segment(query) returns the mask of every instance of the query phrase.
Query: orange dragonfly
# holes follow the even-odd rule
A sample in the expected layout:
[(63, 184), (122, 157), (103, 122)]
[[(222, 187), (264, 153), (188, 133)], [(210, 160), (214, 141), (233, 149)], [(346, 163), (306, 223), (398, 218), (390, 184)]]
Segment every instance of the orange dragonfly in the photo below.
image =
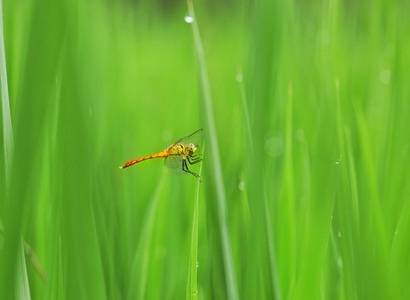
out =
[(133, 159), (126, 162), (119, 169), (123, 169), (138, 163), (149, 159), (158, 158), (165, 158), (164, 165), (175, 172), (173, 173), (182, 174), (191, 174), (197, 178), (199, 178), (199, 175), (189, 170), (188, 163), (191, 165), (198, 163), (202, 161), (202, 155), (197, 152), (199, 147), (198, 143), (202, 141), (203, 131), (201, 128), (190, 135), (182, 138), (177, 141), (171, 145), (166, 149), (154, 154), (145, 156), (138, 158)]

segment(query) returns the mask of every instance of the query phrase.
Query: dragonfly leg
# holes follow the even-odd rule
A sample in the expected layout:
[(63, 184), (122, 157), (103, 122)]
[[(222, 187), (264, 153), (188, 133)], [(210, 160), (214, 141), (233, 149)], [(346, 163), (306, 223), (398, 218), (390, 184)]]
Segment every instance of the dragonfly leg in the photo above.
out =
[(198, 163), (202, 161), (202, 156), (203, 155), (199, 154), (195, 156), (187, 156), (186, 159), (188, 160), (189, 164), (194, 164)]
[[(187, 163), (187, 159), (183, 159), (182, 162), (182, 169), (183, 171), (191, 174), (197, 178), (201, 177), (197, 174), (189, 170)], [(188, 160), (188, 161), (190, 164), (192, 163)]]

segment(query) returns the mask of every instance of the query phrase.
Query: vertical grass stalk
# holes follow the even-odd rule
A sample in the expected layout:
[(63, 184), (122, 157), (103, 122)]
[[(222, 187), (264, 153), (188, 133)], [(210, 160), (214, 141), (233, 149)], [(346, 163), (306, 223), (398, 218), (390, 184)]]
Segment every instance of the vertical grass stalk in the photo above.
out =
[[(190, 257), (188, 271), (188, 277), (187, 286), (186, 299), (198, 299), (198, 286), (197, 282), (198, 272), (198, 242), (199, 206), (199, 202), (200, 180), (198, 182), (194, 204), (193, 218), (192, 225), (191, 242)], [(200, 167), (199, 174), (201, 174), (202, 164), (201, 162)]]
[(199, 80), (199, 84), (201, 91), (201, 114), (205, 129), (205, 139), (209, 144), (208, 156), (213, 158), (207, 162), (212, 165), (207, 166), (207, 172), (209, 183), (209, 188), (213, 189), (217, 199), (217, 209), (222, 249), (226, 286), (229, 299), (238, 299), (237, 288), (234, 273), (231, 249), (226, 218), (226, 195), (223, 181), (221, 161), (220, 157), (212, 102), (207, 70), (203, 48), (197, 23), (194, 12), (192, 0), (188, 0), (188, 13), (194, 22), (191, 23), (198, 68)]
[(13, 149), (13, 132), (12, 128), (10, 108), (8, 86), (7, 73), (5, 53), (4, 36), (3, 19), (3, 4), (0, 0), (0, 70), (1, 92), (2, 123), (3, 133), (3, 147), (5, 179), (6, 187), (8, 186), (10, 176), (10, 172)]

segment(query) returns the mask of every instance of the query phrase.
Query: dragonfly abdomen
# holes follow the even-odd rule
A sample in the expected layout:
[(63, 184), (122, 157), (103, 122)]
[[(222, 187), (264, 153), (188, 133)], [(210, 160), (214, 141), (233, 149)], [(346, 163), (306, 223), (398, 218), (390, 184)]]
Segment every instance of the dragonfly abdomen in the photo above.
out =
[(163, 150), (159, 152), (154, 154), (134, 159), (131, 160), (124, 163), (120, 168), (123, 169), (135, 164), (149, 159), (158, 158), (165, 158), (169, 155), (167, 150)]

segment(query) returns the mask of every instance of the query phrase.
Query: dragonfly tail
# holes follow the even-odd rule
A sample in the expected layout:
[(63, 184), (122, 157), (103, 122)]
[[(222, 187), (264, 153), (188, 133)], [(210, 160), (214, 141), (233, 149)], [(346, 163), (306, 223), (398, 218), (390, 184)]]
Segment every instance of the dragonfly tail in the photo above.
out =
[(168, 156), (168, 151), (167, 153), (166, 149), (155, 154), (150, 155), (134, 159), (130, 160), (126, 162), (118, 168), (122, 169), (126, 168), (135, 164), (149, 159), (158, 158), (164, 158)]

